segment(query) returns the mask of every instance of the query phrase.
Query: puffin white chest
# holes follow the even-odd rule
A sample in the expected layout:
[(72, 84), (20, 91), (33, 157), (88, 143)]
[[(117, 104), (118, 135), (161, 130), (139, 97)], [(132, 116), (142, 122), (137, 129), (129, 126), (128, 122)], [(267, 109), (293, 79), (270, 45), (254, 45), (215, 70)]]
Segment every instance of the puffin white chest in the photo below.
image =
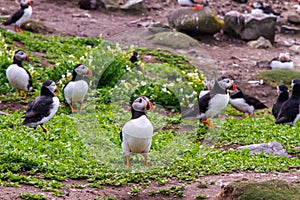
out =
[(17, 89), (24, 90), (24, 91), (28, 91), (29, 77), (29, 76), (25, 69), (21, 67), (20, 67), (16, 64), (12, 64), (7, 68), (6, 75), (10, 84)]
[(145, 115), (142, 116), (136, 119), (131, 120), (125, 124), (123, 128), (122, 129), (122, 134), (123, 138), (122, 147), (125, 154), (130, 152), (135, 153), (148, 153), (150, 149), (153, 133), (153, 127), (151, 123)]
[(256, 8), (255, 10), (255, 8), (251, 10), (251, 14), (256, 15), (263, 15), (264, 13), (262, 9), (258, 9)]
[(54, 97), (52, 98), (53, 102), (49, 108), (49, 115), (43, 118), (42, 118), (40, 122), (37, 123), (39, 124), (43, 124), (53, 117), (54, 115), (57, 111), (59, 107), (60, 102), (58, 98), (56, 97)]
[(86, 94), (88, 90), (88, 84), (83, 80), (78, 80), (80, 81), (75, 81), (74, 85), (73, 85), (72, 102), (81, 102), (83, 101)]
[(288, 62), (282, 62), (275, 60), (273, 61), (272, 61), (270, 66), (271, 66), (272, 69), (285, 69), (290, 70), (294, 69), (294, 65), (292, 61)]
[(178, 0), (178, 3), (181, 5), (190, 6), (194, 6), (194, 3), (190, 0)]
[(210, 100), (207, 112), (205, 113), (206, 117), (212, 117), (220, 113), (227, 105), (229, 101), (229, 95), (227, 94), (217, 94)]
[(250, 105), (247, 104), (245, 100), (246, 99), (240, 98), (236, 98), (234, 99), (230, 98), (230, 104), (238, 110), (244, 112), (246, 112), (252, 114), (254, 111), (255, 110), (254, 106)]
[(32, 13), (32, 8), (30, 5), (28, 8), (24, 9), (24, 12), (21, 18), (15, 22), (16, 25), (20, 25), (24, 22), (26, 21), (31, 17)]

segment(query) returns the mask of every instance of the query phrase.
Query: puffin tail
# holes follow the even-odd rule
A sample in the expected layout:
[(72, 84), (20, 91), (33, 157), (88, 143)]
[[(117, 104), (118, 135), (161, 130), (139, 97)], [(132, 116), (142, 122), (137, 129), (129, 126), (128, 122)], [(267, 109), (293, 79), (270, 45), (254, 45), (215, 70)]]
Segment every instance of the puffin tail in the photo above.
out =
[(281, 117), (281, 118), (276, 119), (275, 123), (278, 124), (282, 124), (286, 122), (286, 121), (285, 117)]
[(4, 23), (3, 21), (3, 25), (7, 26), (8, 25), (12, 24), (13, 23), (11, 19), (6, 20)]

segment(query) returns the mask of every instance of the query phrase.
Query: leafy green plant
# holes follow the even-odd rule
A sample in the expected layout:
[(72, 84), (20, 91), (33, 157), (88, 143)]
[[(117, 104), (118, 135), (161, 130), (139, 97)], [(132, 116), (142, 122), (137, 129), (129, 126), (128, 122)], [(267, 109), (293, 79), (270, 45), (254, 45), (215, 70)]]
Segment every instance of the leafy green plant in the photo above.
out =
[(20, 198), (30, 200), (46, 200), (46, 198), (44, 194), (39, 194), (25, 193), (21, 193), (19, 194)]

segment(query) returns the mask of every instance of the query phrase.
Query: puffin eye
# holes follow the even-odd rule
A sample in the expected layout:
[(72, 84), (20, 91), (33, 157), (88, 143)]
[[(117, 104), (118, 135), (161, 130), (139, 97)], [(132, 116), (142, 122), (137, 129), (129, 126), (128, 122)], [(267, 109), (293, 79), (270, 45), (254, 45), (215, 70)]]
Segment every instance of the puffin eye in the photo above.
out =
[(142, 103), (142, 99), (140, 97), (139, 102), (140, 103)]

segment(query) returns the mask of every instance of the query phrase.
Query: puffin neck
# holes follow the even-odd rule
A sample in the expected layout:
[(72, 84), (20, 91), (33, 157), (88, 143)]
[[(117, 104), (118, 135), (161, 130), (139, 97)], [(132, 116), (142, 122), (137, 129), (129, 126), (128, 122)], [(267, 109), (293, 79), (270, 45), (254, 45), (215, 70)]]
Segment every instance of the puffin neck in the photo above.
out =
[(44, 96), (49, 96), (54, 97), (55, 95), (46, 87), (42, 86), (41, 90), (41, 94), (39, 95)]
[(22, 62), (23, 61), (17, 60), (14, 56), (13, 60), (13, 64), (17, 64), (18, 66), (23, 67)]
[(132, 108), (131, 109), (132, 116), (131, 119), (136, 119), (144, 115), (147, 117), (146, 113), (141, 111), (137, 111)]
[(22, 5), (21, 3), (21, 9), (25, 9), (29, 7), (29, 5), (25, 4), (27, 5)]
[(82, 75), (77, 74), (75, 70), (74, 70), (72, 74), (72, 81), (74, 81), (83, 80), (84, 78), (84, 76)]

